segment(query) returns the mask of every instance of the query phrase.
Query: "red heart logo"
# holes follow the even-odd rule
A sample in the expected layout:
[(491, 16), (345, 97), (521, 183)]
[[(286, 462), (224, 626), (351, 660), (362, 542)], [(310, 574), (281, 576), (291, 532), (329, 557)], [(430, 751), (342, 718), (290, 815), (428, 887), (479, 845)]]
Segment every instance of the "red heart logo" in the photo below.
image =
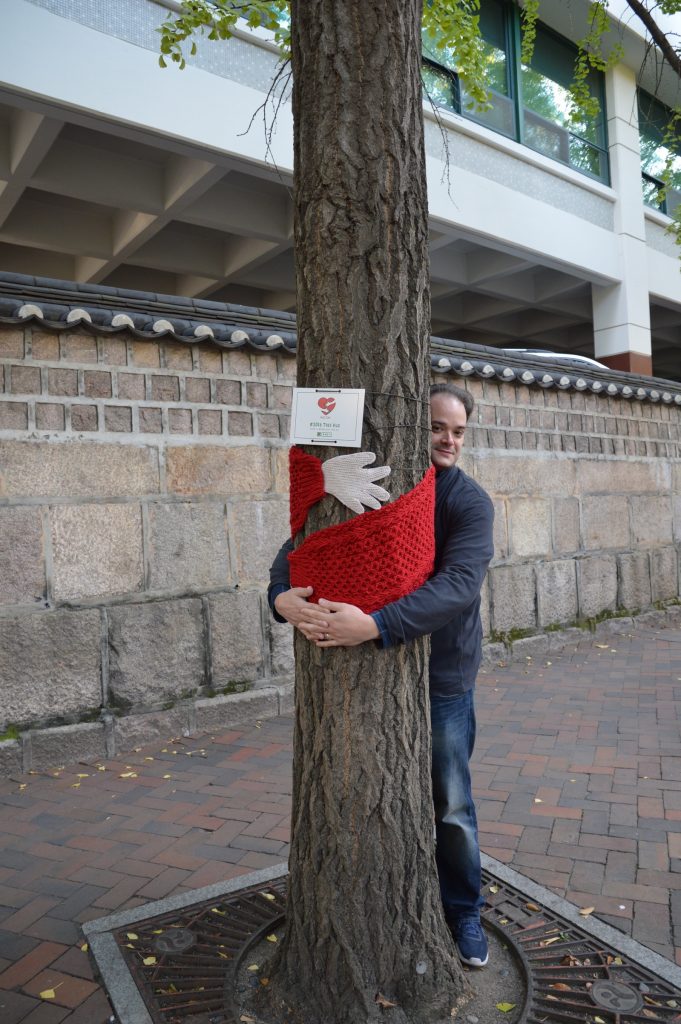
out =
[(322, 411), (323, 415), (328, 416), (332, 412), (336, 405), (336, 400), (332, 397), (323, 397), (318, 400), (318, 405)]

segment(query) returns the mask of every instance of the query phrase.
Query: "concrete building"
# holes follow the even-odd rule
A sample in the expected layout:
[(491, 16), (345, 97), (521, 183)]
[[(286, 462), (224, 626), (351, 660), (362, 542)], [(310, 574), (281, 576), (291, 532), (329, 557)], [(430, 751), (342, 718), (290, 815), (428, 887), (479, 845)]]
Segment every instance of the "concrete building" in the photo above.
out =
[[(114, 5), (85, 0), (12, 0), (4, 14), (0, 84), (0, 271), (289, 311), (295, 311), (291, 197), (292, 116), (285, 96), (276, 116), (266, 97), (279, 59), (265, 32), (242, 31), (226, 43), (202, 42), (184, 71), (158, 69), (158, 26), (173, 8), (172, 0), (124, 0)], [(451, 56), (424, 41), (424, 75), (432, 100), (425, 109), (431, 225), (433, 335), (494, 346), (528, 346), (591, 356), (615, 369), (681, 381), (681, 280), (677, 247), (666, 230), (676, 194), (659, 199), (659, 175), (664, 155), (663, 129), (668, 109), (679, 102), (679, 80), (661, 73), (653, 50), (645, 64), (646, 43), (632, 16), (613, 22), (612, 38), (623, 44), (623, 60), (603, 76), (592, 73), (592, 87), (602, 100), (600, 115), (570, 122), (567, 101), (577, 39), (584, 35), (588, 3), (545, 0), (531, 68), (519, 63), (519, 9), (509, 0), (483, 0), (481, 21), (493, 92), (490, 111), (470, 111)]]

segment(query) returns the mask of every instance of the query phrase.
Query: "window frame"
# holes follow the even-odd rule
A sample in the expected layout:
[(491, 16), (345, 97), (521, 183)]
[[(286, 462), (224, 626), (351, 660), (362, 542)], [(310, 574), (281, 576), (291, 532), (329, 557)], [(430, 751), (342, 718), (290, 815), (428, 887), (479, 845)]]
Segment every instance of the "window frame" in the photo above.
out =
[[(569, 128), (555, 123), (556, 127), (565, 131), (568, 139), (568, 160), (563, 160), (527, 143), (525, 127), (525, 110), (522, 94), (522, 66), (520, 58), (522, 39), (519, 7), (510, 0), (500, 0), (503, 11), (509, 96), (504, 98), (512, 101), (514, 114), (514, 133), (510, 135), (493, 126), (481, 116), (477, 116), (463, 107), (461, 100), (461, 88), (458, 74), (430, 56), (422, 56), (422, 62), (441, 72), (445, 72), (453, 83), (452, 93), (457, 114), (523, 146), (592, 180), (607, 186), (611, 185), (607, 124), (607, 117), (604, 75), (598, 72), (598, 96), (602, 117), (602, 145), (595, 143)], [(595, 174), (569, 161), (570, 143), (573, 139), (589, 147), (598, 153), (603, 174)], [(575, 44), (543, 23), (538, 21), (538, 28), (575, 52), (575, 59), (578, 53)]]
[[(671, 218), (672, 214), (668, 209), (667, 188), (662, 180), (644, 169), (641, 151), (641, 173), (642, 183), (647, 183), (654, 186), (657, 192), (663, 192), (663, 198), (656, 203), (650, 202), (646, 197), (645, 192), (642, 188), (642, 199), (644, 206)], [(637, 91), (637, 108), (638, 124), (639, 146), (642, 138), (641, 124), (642, 118), (642, 96), (650, 104), (656, 105), (667, 120), (672, 116), (672, 111), (659, 98), (639, 87)], [(677, 149), (672, 149), (673, 154), (681, 160), (681, 143)], [(677, 196), (681, 190), (674, 189)], [(680, 201), (675, 201), (675, 210)], [(662, 143), (664, 136), (663, 134), (659, 143)], [(646, 121), (650, 123), (647, 116)]]

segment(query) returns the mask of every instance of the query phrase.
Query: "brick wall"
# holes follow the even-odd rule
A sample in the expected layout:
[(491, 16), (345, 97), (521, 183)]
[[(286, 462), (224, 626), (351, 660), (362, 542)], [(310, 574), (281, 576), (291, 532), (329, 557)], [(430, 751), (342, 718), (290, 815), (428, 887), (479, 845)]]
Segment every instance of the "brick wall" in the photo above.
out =
[[(285, 354), (138, 339), (120, 334), (55, 333), (29, 328), (0, 330), (0, 732), (12, 726), (23, 732), (21, 740), (0, 742), (0, 767), (48, 765), (69, 757), (101, 756), (154, 736), (214, 727), (237, 716), (275, 713), (290, 700), (292, 662), (289, 629), (271, 623), (264, 595), (270, 560), (287, 532), (287, 443), (294, 360)], [(462, 382), (477, 398), (463, 464), (491, 494), (496, 508), (496, 554), (482, 596), (486, 635), (495, 643), (600, 616), (641, 609), (678, 599), (681, 540), (681, 409), (676, 405), (465, 378)], [(229, 694), (249, 689), (246, 703)]]

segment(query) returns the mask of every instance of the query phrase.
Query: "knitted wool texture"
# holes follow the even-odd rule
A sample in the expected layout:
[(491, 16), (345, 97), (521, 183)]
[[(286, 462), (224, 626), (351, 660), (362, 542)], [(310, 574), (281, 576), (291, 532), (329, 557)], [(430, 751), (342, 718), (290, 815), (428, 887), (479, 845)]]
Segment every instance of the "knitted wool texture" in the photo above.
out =
[[(435, 553), (434, 513), (435, 505), (435, 468), (431, 467), (417, 486), (394, 502), (379, 509), (368, 511), (346, 522), (320, 530), (310, 536), (289, 556), (291, 586), (313, 586), (312, 602), (321, 598), (354, 604), (367, 614), (411, 592), (423, 584), (433, 572)], [(298, 521), (312, 488), (306, 484), (302, 497), (294, 493), (296, 485), (291, 475), (291, 507)]]
[(292, 539), (303, 528), (309, 508), (321, 499), (326, 494), (321, 460), (316, 457), (305, 453), (298, 447), (292, 446), (289, 451), (290, 497), (290, 525)]

